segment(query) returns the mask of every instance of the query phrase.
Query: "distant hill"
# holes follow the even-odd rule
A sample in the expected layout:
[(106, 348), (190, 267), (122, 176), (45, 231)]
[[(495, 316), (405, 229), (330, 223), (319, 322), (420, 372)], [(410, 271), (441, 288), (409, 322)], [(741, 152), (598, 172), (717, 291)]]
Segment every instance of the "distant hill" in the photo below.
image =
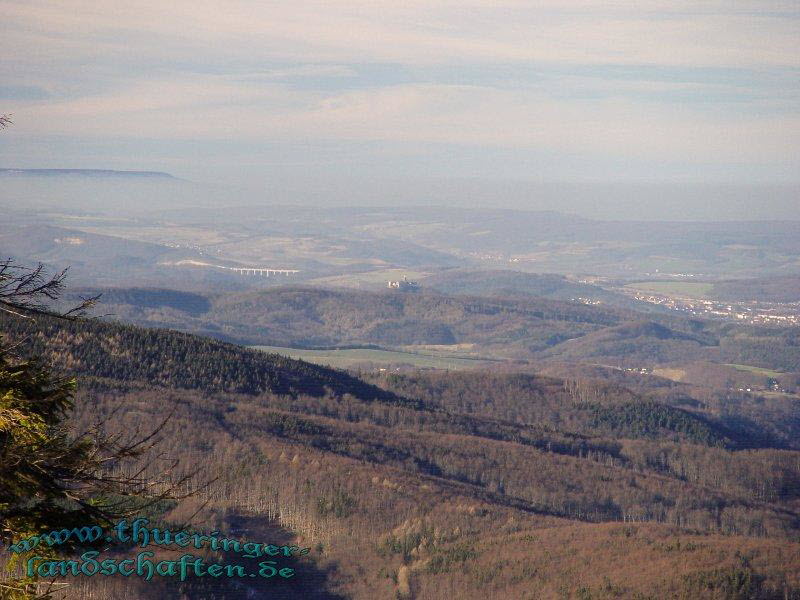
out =
[(432, 293), (410, 294), (289, 286), (260, 291), (235, 291), (213, 294), (192, 293), (184, 295), (165, 288), (76, 288), (68, 300), (107, 291), (96, 314), (142, 326), (176, 329), (241, 344), (317, 349), (377, 347), (407, 351), (457, 353), (464, 357), (506, 360), (599, 362), (628, 368), (691, 362), (697, 360), (748, 365), (791, 372), (800, 371), (800, 328), (754, 328), (738, 324), (692, 319), (673, 313), (643, 313), (605, 305), (592, 305), (533, 297), (498, 298), (471, 296), (450, 296)]
[(17, 226), (0, 223), (0, 256), (14, 256), (19, 262), (27, 264), (41, 262), (55, 270), (70, 267), (70, 281), (75, 285), (117, 286), (136, 280), (140, 286), (161, 286), (172, 285), (192, 288), (194, 282), (206, 282), (205, 288), (212, 285), (217, 289), (241, 289), (241, 278), (220, 269), (207, 268), (175, 267), (175, 263), (182, 261), (194, 261), (199, 263), (230, 264), (204, 255), (191, 248), (178, 248), (111, 235), (105, 235), (69, 228), (38, 224)]
[(0, 168), (0, 176), (35, 176), (46, 177), (77, 176), (97, 178), (109, 177), (112, 178), (137, 178), (160, 179), (178, 179), (169, 173), (157, 171), (140, 171), (118, 170), (96, 169), (26, 169)]
[(202, 206), (211, 207), (219, 205), (220, 197), (228, 198), (231, 194), (222, 192), (212, 185), (199, 184), (176, 177), (166, 172), (92, 169), (23, 169), (5, 168), (0, 171), (0, 177), (3, 183), (0, 190), (0, 207), (22, 213), (52, 212), (64, 215), (85, 214), (114, 219), (139, 217), (168, 209), (184, 210)]
[(718, 345), (718, 341), (713, 338), (698, 336), (673, 330), (663, 325), (649, 321), (635, 321), (604, 329), (558, 345), (546, 351), (545, 355), (562, 359), (581, 360), (598, 359), (627, 362), (638, 359), (657, 363), (681, 360), (690, 360), (694, 357), (706, 356), (705, 347)]
[[(248, 344), (308, 347), (333, 347), (347, 345), (381, 345), (393, 347), (411, 345), (473, 343), (484, 349), (491, 349), (503, 356), (524, 356), (535, 350), (623, 321), (626, 315), (617, 309), (544, 299), (505, 299), (448, 296), (436, 294), (404, 294), (393, 292), (369, 292), (291, 286), (256, 292), (239, 292), (207, 295), (210, 308), (202, 314), (155, 309), (138, 302), (134, 293), (122, 298), (117, 290), (102, 308), (122, 319), (142, 325), (176, 328)], [(114, 299), (132, 302), (115, 304)]]
[(211, 309), (211, 303), (208, 297), (202, 294), (161, 288), (112, 288), (103, 290), (95, 289), (86, 291), (85, 296), (91, 297), (102, 293), (102, 306), (115, 305), (125, 305), (134, 306), (145, 310), (170, 309), (196, 315), (203, 314)]
[(92, 264), (96, 265), (128, 261), (128, 265), (121, 264), (113, 266), (124, 267), (145, 261), (149, 262), (167, 254), (174, 253), (173, 249), (158, 244), (136, 241), (114, 236), (95, 234), (73, 229), (43, 225), (32, 225), (19, 228), (0, 229), (0, 253), (56, 264), (66, 263), (76, 265)]
[(730, 280), (716, 283), (707, 295), (721, 300), (732, 301), (752, 301), (785, 303), (800, 302), (800, 275), (787, 275), (753, 279)]
[(641, 308), (641, 303), (636, 304), (624, 295), (614, 293), (595, 285), (578, 283), (558, 274), (532, 273), (510, 270), (476, 270), (454, 269), (435, 274), (424, 279), (421, 283), (427, 288), (431, 288), (447, 294), (482, 296), (532, 296), (563, 300), (574, 300), (579, 299), (599, 301), (614, 306), (623, 306), (629, 308), (636, 306)]

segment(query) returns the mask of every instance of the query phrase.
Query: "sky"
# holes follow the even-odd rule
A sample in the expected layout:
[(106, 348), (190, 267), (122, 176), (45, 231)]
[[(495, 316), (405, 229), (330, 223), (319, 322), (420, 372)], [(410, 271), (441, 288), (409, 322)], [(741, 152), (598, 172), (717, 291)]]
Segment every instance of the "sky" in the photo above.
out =
[(0, 167), (96, 168), (162, 170), (188, 179), (254, 186), (301, 181), (422, 181), (443, 179), (494, 182), (793, 184), (800, 182), (800, 2), (779, 0), (505, 1), (501, 0), (241, 1), (0, 0), (0, 113), (11, 113), (15, 125), (0, 134)]

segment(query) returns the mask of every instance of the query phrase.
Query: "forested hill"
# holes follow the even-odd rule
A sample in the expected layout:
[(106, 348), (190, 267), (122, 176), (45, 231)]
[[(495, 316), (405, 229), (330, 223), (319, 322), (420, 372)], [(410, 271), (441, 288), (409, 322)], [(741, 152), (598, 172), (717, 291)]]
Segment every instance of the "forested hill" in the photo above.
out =
[[(148, 387), (195, 390), (205, 393), (270, 394), (313, 397), (350, 395), (362, 401), (376, 400), (415, 409), (440, 411), (519, 423), (526, 427), (543, 426), (555, 430), (568, 423), (568, 428), (590, 436), (607, 435), (634, 438), (680, 438), (701, 444), (740, 447), (748, 444), (722, 425), (675, 407), (649, 402), (618, 385), (592, 385), (590, 397), (569, 388), (566, 380), (511, 374), (493, 376), (489, 373), (422, 375), (408, 379), (392, 376), (389, 380), (365, 373), (361, 379), (344, 372), (274, 354), (267, 354), (213, 339), (165, 329), (150, 329), (95, 320), (70, 321), (45, 316), (32, 320), (5, 315), (0, 316), (0, 331), (26, 355), (40, 357), (65, 373), (104, 379), (117, 388), (122, 383), (141, 383)], [(472, 423), (470, 433), (483, 429)]]
[[(466, 296), (455, 297), (433, 293), (414, 294), (386, 293), (290, 286), (263, 291), (208, 295), (177, 293), (170, 290), (141, 289), (79, 290), (78, 296), (103, 293), (103, 310), (124, 321), (144, 326), (168, 327), (242, 343), (300, 347), (322, 347), (376, 344), (389, 347), (409, 345), (470, 343), (503, 356), (526, 357), (572, 339), (603, 329), (642, 319), (643, 314), (608, 306), (588, 306), (580, 303), (532, 297), (512, 299)], [(664, 326), (688, 333), (703, 325), (674, 316), (648, 315)]]
[(146, 327), (170, 328), (246, 345), (267, 345), (299, 348), (365, 346), (397, 348), (432, 345), (468, 345), (475, 356), (508, 359), (564, 360), (598, 362), (620, 366), (636, 366), (699, 360), (747, 365), (790, 372), (800, 370), (800, 328), (771, 328), (695, 319), (679, 314), (643, 313), (603, 304), (597, 305), (535, 297), (502, 298), (471, 296), (449, 296), (436, 293), (412, 294), (288, 286), (268, 290), (211, 294), (188, 293), (165, 289), (123, 288), (77, 290), (66, 301), (77, 301), (79, 297), (103, 292), (101, 311), (123, 321)]
[(343, 372), (273, 354), (266, 354), (216, 340), (169, 330), (156, 330), (94, 320), (70, 321), (48, 317), (25, 319), (0, 312), (0, 334), (19, 346), (17, 350), (25, 355), (40, 357), (66, 373), (128, 381), (140, 381), (154, 386), (249, 394), (274, 393), (278, 394), (322, 396), (328, 394), (339, 396), (350, 394), (362, 400), (401, 401), (396, 395), (364, 382)]
[[(789, 570), (800, 563), (798, 453), (791, 444), (757, 446), (745, 439), (736, 424), (751, 415), (745, 405), (726, 404), (726, 420), (709, 405), (664, 396), (664, 403), (608, 382), (505, 372), (373, 372), (365, 382), (342, 372), (248, 350), (220, 341), (162, 329), (146, 329), (98, 321), (29, 320), (1, 315), (0, 334), (18, 344), (17, 351), (41, 356), (59, 371), (87, 376), (79, 388), (73, 425), (80, 432), (107, 415), (112, 433), (154, 429), (170, 414), (158, 451), (211, 479), (203, 521), (219, 531), (247, 531), (255, 539), (271, 536), (268, 513), (300, 543), (315, 548), (302, 572), (325, 572), (331, 596), (358, 600), (395, 597), (442, 600), (452, 597), (524, 597), (523, 589), (563, 589), (572, 597), (610, 598), (603, 590), (624, 590), (614, 597), (749, 598), (779, 599)], [(573, 575), (574, 557), (590, 544), (593, 560), (574, 583), (553, 582), (552, 572)], [(185, 590), (145, 586), (134, 595), (148, 600), (185, 597)], [(198, 509), (192, 503), (164, 509), (166, 522), (181, 522)], [(715, 592), (730, 581), (744, 582), (740, 596), (702, 595), (707, 588)], [(397, 595), (403, 568), (420, 595)], [(654, 573), (638, 575), (642, 555), (665, 565)], [(763, 401), (753, 407), (770, 422), (779, 414)], [(498, 537), (536, 541), (531, 545), (497, 544)], [(100, 587), (80, 597), (119, 598)], [(115, 585), (111, 578), (96, 578), (89, 586)], [(782, 421), (796, 419), (794, 406)], [(541, 598), (568, 597), (555, 591)], [(578, 585), (592, 595), (576, 596)], [(680, 574), (665, 581), (663, 571)], [(312, 586), (310, 577), (297, 584)]]
[(723, 281), (715, 284), (708, 296), (731, 301), (749, 301), (758, 300), (764, 302), (775, 302), (788, 303), (800, 301), (800, 275), (788, 275), (776, 277)]
[(664, 311), (652, 306), (643, 305), (621, 294), (609, 291), (596, 285), (576, 282), (562, 275), (553, 273), (532, 273), (502, 269), (486, 270), (452, 269), (437, 273), (423, 279), (422, 284), (426, 289), (434, 289), (446, 294), (492, 297), (534, 297), (558, 300), (574, 300), (579, 298), (597, 300), (609, 306), (621, 307), (630, 309)]

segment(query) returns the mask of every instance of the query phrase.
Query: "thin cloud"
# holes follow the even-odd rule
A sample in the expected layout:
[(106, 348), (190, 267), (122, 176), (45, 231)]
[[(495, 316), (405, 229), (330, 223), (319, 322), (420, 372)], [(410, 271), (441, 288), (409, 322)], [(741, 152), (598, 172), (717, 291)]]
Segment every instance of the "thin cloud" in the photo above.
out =
[[(4, 12), (5, 28), (17, 32), (14, 43), (24, 42), (25, 37), (39, 45), (38, 55), (49, 46), (73, 50), (81, 59), (99, 50), (125, 59), (134, 45), (144, 58), (167, 52), (176, 58), (220, 56), (227, 58), (248, 55), (264, 59), (315, 62), (392, 61), (420, 64), (456, 62), (527, 61), (592, 64), (639, 64), (709, 66), (800, 66), (795, 7), (791, 14), (765, 12), (763, 3), (744, 3), (730, 10), (700, 11), (684, 2), (685, 12), (678, 11), (674, 3), (638, 3), (636, 11), (621, 4), (592, 2), (489, 3), (301, 2), (165, 2), (72, 2), (69, 8), (58, 2), (8, 2)], [(16, 50), (21, 61), (34, 44)], [(152, 47), (144, 44), (155, 39), (161, 43)]]
[(0, 77), (9, 88), (36, 91), (6, 97), (1, 111), (15, 113), (14, 135), (181, 140), (302, 141), (449, 144), (606, 155), (655, 161), (694, 159), (732, 163), (798, 160), (800, 141), (800, 37), (797, 33), (800, 11), (796, 2), (735, 0), (697, 3), (686, 0), (637, 2), (574, 0), (490, 1), (486, 0), (294, 2), (191, 2), (187, 0), (130, 2), (6, 0), (0, 42)]

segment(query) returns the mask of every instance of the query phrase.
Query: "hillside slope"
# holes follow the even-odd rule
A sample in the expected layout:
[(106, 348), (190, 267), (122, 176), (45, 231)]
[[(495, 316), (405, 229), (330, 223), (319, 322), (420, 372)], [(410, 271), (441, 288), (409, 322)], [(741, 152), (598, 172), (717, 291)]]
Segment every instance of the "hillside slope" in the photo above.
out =
[[(76, 429), (113, 414), (109, 427), (122, 431), (148, 430), (172, 412), (158, 449), (188, 470), (197, 469), (214, 482), (193, 501), (165, 508), (163, 519), (179, 522), (197, 512), (203, 527), (242, 531), (242, 523), (251, 523), (252, 533), (272, 522), (315, 551), (303, 567), (329, 592), (319, 597), (364, 599), (403, 597), (428, 600), (495, 597), (740, 598), (779, 599), (800, 590), (800, 478), (798, 452), (765, 448), (741, 450), (704, 416), (646, 399), (619, 385), (508, 373), (377, 375), (366, 381), (345, 373), (249, 351), (222, 342), (181, 333), (99, 322), (29, 321), (7, 316), (0, 318), (0, 330), (25, 353), (40, 354), (63, 369), (81, 376)], [(140, 591), (143, 598), (180, 598), (181, 588), (165, 586)], [(252, 589), (251, 598), (268, 598), (271, 589)], [(210, 590), (193, 592), (192, 598), (210, 598)], [(235, 589), (215, 596), (236, 599)], [(119, 597), (92, 588), (106, 598)]]
[(424, 286), (446, 294), (503, 297), (528, 296), (560, 300), (589, 299), (601, 302), (611, 306), (645, 309), (642, 305), (621, 294), (614, 293), (595, 285), (573, 281), (562, 275), (544, 273), (531, 273), (509, 270), (484, 270), (450, 269), (425, 278), (422, 282)]
[(742, 364), (788, 372), (800, 371), (800, 328), (774, 328), (699, 320), (678, 314), (645, 313), (614, 307), (532, 297), (510, 298), (388, 292), (379, 293), (350, 290), (289, 286), (269, 290), (210, 294), (180, 292), (161, 288), (88, 288), (76, 291), (69, 300), (104, 292), (101, 314), (109, 314), (111, 318), (142, 326), (176, 329), (246, 345), (304, 348), (378, 347), (425, 353), (431, 350), (445, 354), (495, 360), (599, 362), (620, 367), (638, 367), (699, 361)]
[(271, 355), (215, 340), (167, 330), (149, 330), (123, 325), (98, 321), (66, 321), (48, 317), (39, 317), (34, 321), (0, 313), (0, 332), (13, 344), (23, 344), (26, 354), (40, 357), (65, 373), (183, 389), (194, 389), (209, 392), (231, 392), (249, 394), (271, 393), (295, 395), (304, 394), (313, 396), (350, 394), (358, 398), (400, 401), (397, 397), (346, 373), (276, 355)]

